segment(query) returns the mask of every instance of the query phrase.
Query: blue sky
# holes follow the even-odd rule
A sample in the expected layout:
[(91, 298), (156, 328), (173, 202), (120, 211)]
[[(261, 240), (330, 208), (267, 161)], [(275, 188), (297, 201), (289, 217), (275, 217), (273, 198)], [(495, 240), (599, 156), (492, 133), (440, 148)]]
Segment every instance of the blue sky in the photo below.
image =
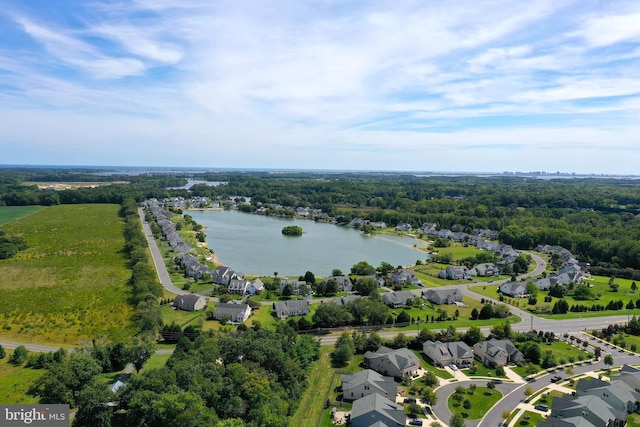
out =
[(530, 171), (633, 174), (640, 172), (640, 1), (567, 0), (422, 1), (164, 0), (55, 0), (41, 1), (5, 0), (0, 15), (0, 164), (132, 165), (195, 167), (442, 171)]

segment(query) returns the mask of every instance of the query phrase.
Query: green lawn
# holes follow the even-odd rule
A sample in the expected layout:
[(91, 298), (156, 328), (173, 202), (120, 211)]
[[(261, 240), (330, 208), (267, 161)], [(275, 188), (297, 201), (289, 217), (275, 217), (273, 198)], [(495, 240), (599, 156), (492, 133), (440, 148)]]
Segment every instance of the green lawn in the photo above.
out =
[(170, 354), (153, 354), (145, 364), (141, 370), (141, 372), (148, 370), (160, 368), (164, 366), (171, 356)]
[(25, 217), (37, 212), (46, 208), (42, 206), (0, 206), (0, 226), (12, 222), (17, 219)]
[(640, 427), (640, 414), (634, 413), (627, 415), (627, 424), (625, 424), (629, 427)]
[(26, 404), (39, 402), (37, 398), (29, 396), (26, 393), (31, 384), (47, 371), (14, 366), (7, 362), (14, 351), (6, 349), (6, 358), (0, 360), (0, 403), (7, 404), (16, 404), (21, 403)]
[(462, 403), (458, 404), (453, 398), (453, 393), (449, 398), (447, 402), (449, 409), (452, 413), (461, 413), (465, 419), (472, 420), (479, 419), (497, 402), (502, 398), (502, 394), (497, 390), (490, 390), (486, 387), (482, 387), (478, 386), (473, 395), (468, 394), (468, 392), (464, 394), (464, 399), (470, 400), (472, 404), (471, 408), (467, 410), (463, 407)]
[(289, 423), (289, 427), (315, 427), (320, 417), (323, 412), (325, 400), (331, 386), (331, 381), (333, 377), (333, 370), (331, 367), (330, 354), (333, 350), (333, 346), (322, 346), (320, 350), (320, 358), (315, 363), (309, 376), (308, 387), (301, 399), (296, 412), (291, 419)]
[(537, 425), (538, 421), (542, 421), (544, 418), (540, 413), (528, 411), (526, 411), (517, 419), (515, 426), (528, 427), (528, 426), (533, 427)]
[(29, 247), (13, 258), (0, 261), (0, 301), (11, 301), (11, 304), (0, 304), (0, 337), (7, 340), (27, 341), (31, 338), (34, 343), (61, 345), (77, 345), (79, 341), (102, 337), (113, 340), (127, 340), (135, 330), (132, 323), (133, 310), (128, 301), (130, 290), (127, 283), (131, 274), (122, 252), (124, 243), (122, 219), (118, 216), (119, 206), (107, 204), (91, 204), (87, 205), (62, 205), (50, 207), (3, 226), (8, 233), (24, 237)]

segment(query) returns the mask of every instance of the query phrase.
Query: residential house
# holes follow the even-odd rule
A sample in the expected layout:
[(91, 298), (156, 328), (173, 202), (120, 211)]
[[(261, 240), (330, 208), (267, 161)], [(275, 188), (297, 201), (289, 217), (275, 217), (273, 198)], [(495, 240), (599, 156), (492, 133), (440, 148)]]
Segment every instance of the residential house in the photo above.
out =
[(438, 277), (443, 279), (454, 280), (460, 280), (467, 279), (467, 280), (471, 279), (471, 275), (467, 267), (463, 266), (449, 266), (442, 270), (438, 273)]
[(452, 289), (432, 289), (424, 290), (422, 294), (423, 298), (435, 304), (452, 304), (456, 302), (462, 302), (463, 298), (461, 290), (454, 288)]
[(421, 282), (412, 270), (406, 269), (398, 268), (391, 273), (391, 279), (392, 283), (397, 284), (408, 284), (422, 286)]
[(374, 275), (365, 275), (363, 276), (358, 276), (356, 280), (356, 285), (358, 280), (366, 278), (371, 279), (373, 279), (377, 281), (380, 287), (384, 287), (385, 286), (385, 282), (384, 278)]
[(263, 291), (265, 287), (263, 282), (258, 278), (257, 278), (250, 282), (250, 283), (247, 289), (248, 292), (252, 295), (258, 294)]
[(406, 305), (408, 300), (409, 301), (416, 297), (412, 292), (408, 291), (396, 291), (382, 294), (381, 299), (383, 303), (393, 308), (398, 308)]
[(309, 314), (309, 302), (306, 300), (290, 300), (286, 301), (282, 301), (273, 303), (273, 312), (276, 317), (281, 319), (286, 318), (292, 316), (300, 316)]
[(216, 320), (221, 320), (227, 317), (231, 323), (240, 324), (244, 322), (249, 316), (251, 312), (251, 308), (246, 304), (224, 303), (218, 303), (213, 313), (213, 318)]
[(499, 276), (500, 272), (497, 266), (493, 263), (483, 263), (479, 264), (476, 264), (473, 268), (469, 270), (469, 274), (472, 276), (486, 277), (495, 276)]
[(366, 369), (353, 375), (343, 374), (341, 387), (344, 401), (353, 401), (369, 395), (373, 393), (377, 393), (386, 398), (394, 401), (398, 391), (397, 385), (393, 377), (383, 376), (376, 372), (370, 369)]
[(407, 223), (403, 223), (405, 224), (398, 224), (395, 228), (396, 231), (407, 232), (413, 231), (412, 230), (413, 228), (411, 224)]
[(620, 380), (615, 380), (613, 376), (610, 382), (603, 381), (595, 378), (585, 379), (580, 379), (576, 386), (575, 396), (585, 396), (589, 395), (598, 397), (617, 410), (625, 411), (627, 413), (631, 413), (638, 410), (640, 403), (640, 393), (636, 392), (631, 386)]
[(526, 287), (526, 283), (522, 282), (508, 281), (504, 283), (499, 287), (500, 292), (507, 296), (514, 297), (524, 297), (527, 293)]
[(353, 402), (350, 421), (352, 427), (370, 427), (374, 425), (383, 425), (389, 427), (405, 427), (406, 418), (403, 406), (388, 399), (377, 393), (373, 393)]
[(344, 306), (353, 301), (357, 299), (362, 298), (362, 296), (353, 294), (343, 296), (338, 299), (333, 300), (334, 303), (338, 305)]
[(538, 427), (548, 427), (565, 425), (578, 426), (611, 427), (623, 427), (626, 423), (627, 413), (612, 407), (599, 397), (590, 395), (584, 396), (575, 396), (565, 395), (563, 396), (554, 397), (551, 408), (551, 413), (545, 420), (538, 423)]
[(462, 341), (443, 343), (439, 341), (425, 341), (423, 344), (423, 353), (432, 360), (435, 366), (443, 367), (452, 364), (454, 364), (460, 367), (467, 367), (473, 365), (474, 355), (471, 349)]
[(194, 294), (177, 295), (173, 302), (172, 307), (182, 310), (187, 311), (196, 311), (201, 310), (205, 307), (207, 303), (206, 298), (200, 295)]
[(490, 339), (492, 340), (483, 341), (478, 343), (473, 346), (473, 352), (476, 358), (480, 360), (484, 364), (490, 366), (504, 366), (508, 364), (516, 363), (524, 359), (523, 355), (510, 340), (502, 340)]
[(248, 289), (251, 282), (245, 279), (233, 279), (229, 281), (228, 289), (229, 293), (231, 293), (243, 295), (248, 292)]
[(496, 254), (500, 256), (503, 259), (507, 259), (511, 258), (515, 259), (518, 255), (519, 253), (511, 246), (506, 244), (502, 244), (496, 252)]
[(212, 273), (212, 279), (214, 283), (225, 286), (229, 284), (231, 280), (235, 279), (242, 278), (239, 274), (232, 270), (231, 268), (223, 266), (218, 266)]
[(410, 377), (417, 371), (420, 365), (417, 356), (411, 351), (406, 348), (402, 348), (394, 350), (385, 346), (381, 346), (376, 352), (369, 351), (364, 354), (364, 367), (372, 369), (383, 375), (388, 375), (399, 378)]
[(620, 380), (624, 382), (637, 392), (640, 392), (640, 369), (624, 364), (618, 374), (612, 377), (612, 379)]
[(338, 286), (338, 290), (341, 292), (352, 292), (353, 290), (353, 284), (348, 276), (343, 275), (341, 276), (330, 276), (326, 277), (323, 281), (326, 283), (330, 280), (335, 280)]
[(280, 281), (279, 289), (281, 294), (283, 293), (285, 286), (289, 285), (290, 284), (293, 290), (293, 295), (299, 295), (301, 290), (301, 287), (306, 286), (307, 286), (306, 282), (303, 280), (291, 280), (285, 279)]
[(428, 235), (436, 235), (438, 231), (437, 228), (437, 223), (425, 223), (421, 226), (420, 231), (420, 233)]

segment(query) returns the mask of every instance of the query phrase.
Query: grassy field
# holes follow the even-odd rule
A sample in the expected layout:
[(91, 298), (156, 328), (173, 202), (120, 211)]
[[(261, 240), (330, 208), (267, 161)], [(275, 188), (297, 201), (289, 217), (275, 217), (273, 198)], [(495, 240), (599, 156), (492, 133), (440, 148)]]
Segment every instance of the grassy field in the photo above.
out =
[(15, 220), (33, 214), (45, 208), (41, 206), (2, 206), (0, 209), (0, 226), (7, 224)]
[(315, 427), (323, 411), (325, 400), (330, 387), (333, 376), (333, 368), (331, 367), (330, 354), (333, 350), (333, 346), (322, 346), (320, 350), (320, 358), (314, 365), (309, 377), (309, 386), (301, 399), (300, 403), (296, 412), (289, 422), (289, 427)]
[[(601, 276), (593, 276), (591, 280), (586, 280), (583, 282), (589, 284), (593, 296), (593, 300), (575, 300), (571, 294), (564, 297), (570, 306), (578, 304), (589, 306), (598, 304), (606, 306), (610, 301), (615, 301), (622, 300), (625, 305), (630, 301), (635, 301), (640, 299), (640, 290), (632, 291), (631, 286), (632, 280), (622, 279), (615, 279), (615, 283), (620, 286), (617, 292), (613, 292), (608, 286), (609, 278)], [(636, 308), (629, 310), (624, 308), (620, 310), (588, 311), (584, 312), (568, 312), (564, 314), (536, 314), (541, 317), (551, 319), (574, 319), (600, 317), (629, 314), (631, 316), (635, 315), (640, 317), (640, 309)], [(552, 296), (551, 302), (543, 302), (544, 298), (548, 293), (541, 290), (538, 294), (538, 303), (534, 306), (528, 305), (528, 300), (525, 298), (505, 298), (505, 302), (524, 310), (546, 306), (550, 309), (559, 299)], [(470, 290), (477, 293), (497, 300), (500, 296), (497, 285), (481, 285), (471, 286)]]
[(525, 427), (530, 426), (532, 427), (537, 425), (538, 421), (542, 421), (544, 419), (540, 413), (528, 411), (526, 411), (517, 419), (515, 426), (520, 426)]
[(461, 402), (459, 405), (453, 398), (453, 393), (449, 398), (447, 402), (449, 410), (453, 413), (461, 413), (465, 419), (474, 420), (479, 419), (497, 402), (502, 398), (502, 394), (497, 390), (491, 390), (486, 387), (478, 386), (473, 395), (470, 395), (468, 391), (464, 394), (464, 399), (469, 399), (472, 403), (471, 409), (465, 409)]
[(42, 210), (2, 227), (6, 232), (26, 238), (28, 248), (11, 259), (0, 261), (0, 301), (12, 301), (0, 306), (0, 338), (8, 340), (59, 345), (76, 345), (81, 341), (99, 337), (128, 340), (134, 330), (132, 323), (133, 311), (127, 300), (130, 295), (127, 283), (131, 273), (122, 254), (124, 242), (122, 221), (118, 215), (119, 205), (92, 204), (88, 205), (59, 205)]
[(12, 366), (8, 361), (14, 351), (6, 349), (7, 354), (4, 359), (0, 359), (0, 403), (23, 404), (37, 403), (39, 399), (27, 395), (26, 393), (31, 384), (37, 380), (42, 375), (47, 371), (28, 368)]

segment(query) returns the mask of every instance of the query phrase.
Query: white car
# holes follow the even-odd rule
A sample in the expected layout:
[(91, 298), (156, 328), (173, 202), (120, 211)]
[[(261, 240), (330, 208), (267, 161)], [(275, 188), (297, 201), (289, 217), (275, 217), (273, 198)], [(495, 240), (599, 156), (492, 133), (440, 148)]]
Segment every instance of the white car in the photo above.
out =
[(450, 364), (449, 366), (451, 370), (456, 371), (458, 370), (458, 367), (454, 364)]

